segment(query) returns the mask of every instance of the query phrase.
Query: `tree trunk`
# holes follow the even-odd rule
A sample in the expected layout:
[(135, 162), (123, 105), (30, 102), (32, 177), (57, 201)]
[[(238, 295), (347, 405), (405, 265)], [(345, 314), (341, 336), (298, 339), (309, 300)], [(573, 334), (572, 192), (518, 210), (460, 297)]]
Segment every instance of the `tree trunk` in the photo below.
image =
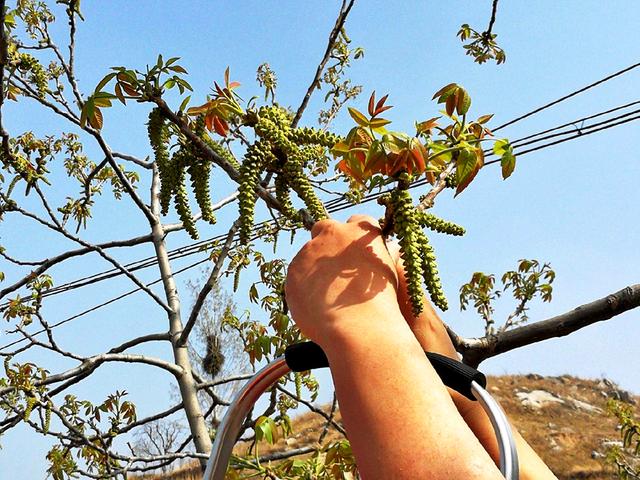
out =
[[(197, 391), (192, 373), (191, 363), (189, 358), (187, 344), (179, 347), (179, 341), (183, 328), (180, 310), (180, 301), (171, 268), (164, 239), (165, 233), (159, 220), (152, 227), (153, 242), (157, 257), (167, 301), (172, 311), (169, 315), (169, 327), (175, 363), (183, 369), (183, 373), (177, 377), (178, 384), (186, 415), (197, 453), (209, 453), (211, 449), (211, 440), (197, 396)], [(152, 211), (159, 219), (159, 201), (158, 197), (159, 179), (157, 170), (154, 166), (154, 174), (152, 184)], [(204, 468), (206, 460), (201, 458), (201, 464)]]

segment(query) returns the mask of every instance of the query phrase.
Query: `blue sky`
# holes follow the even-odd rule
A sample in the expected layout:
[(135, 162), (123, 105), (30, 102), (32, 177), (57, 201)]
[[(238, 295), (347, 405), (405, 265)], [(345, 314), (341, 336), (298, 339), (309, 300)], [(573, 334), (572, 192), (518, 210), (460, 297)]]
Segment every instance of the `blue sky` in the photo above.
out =
[[(552, 304), (533, 304), (531, 320), (545, 319), (638, 282), (638, 215), (639, 191), (638, 124), (632, 123), (521, 157), (513, 177), (502, 182), (498, 167), (486, 167), (467, 191), (454, 200), (448, 192), (440, 196), (434, 212), (468, 228), (465, 238), (432, 237), (451, 308), (442, 317), (462, 335), (480, 335), (483, 324), (471, 313), (458, 311), (457, 290), (476, 271), (500, 274), (525, 257), (550, 262), (557, 273)], [(393, 109), (387, 114), (395, 129), (411, 131), (414, 121), (436, 116), (438, 108), (430, 99), (435, 90), (450, 82), (462, 83), (472, 96), (471, 116), (495, 112), (494, 126), (638, 61), (636, 50), (640, 9), (633, 1), (500, 2), (494, 33), (507, 53), (506, 65), (478, 65), (465, 55), (455, 34), (462, 22), (484, 30), (490, 17), (491, 2), (369, 1), (357, 2), (346, 26), (354, 45), (365, 47), (365, 58), (352, 66), (351, 77), (366, 92), (354, 105), (364, 110), (369, 92), (389, 93)], [(159, 54), (181, 57), (195, 91), (192, 103), (200, 102), (228, 65), (244, 99), (261, 93), (254, 80), (256, 66), (268, 61), (279, 77), (277, 97), (281, 104), (297, 107), (321, 57), (338, 8), (338, 2), (251, 1), (239, 2), (161, 2), (154, 0), (96, 2), (85, 0), (82, 9), (87, 21), (79, 25), (76, 62), (81, 89), (88, 94), (113, 65), (142, 68)], [(482, 368), (489, 373), (571, 374), (588, 377), (607, 377), (636, 392), (640, 392), (640, 373), (637, 368), (638, 312), (631, 312), (563, 338), (530, 346), (487, 361)], [(59, 339), (67, 348), (93, 354), (132, 335), (166, 330), (164, 315), (140, 295), (136, 295), (59, 329)], [(516, 138), (637, 99), (640, 68), (504, 130), (501, 135)], [(105, 367), (96, 380), (79, 389), (79, 395), (97, 401), (116, 388), (127, 388), (142, 415), (167, 406), (169, 378), (144, 368)], [(17, 428), (1, 438), (0, 471), (18, 479), (44, 478), (46, 442)], [(104, 133), (113, 149), (144, 157), (151, 152), (144, 131), (148, 106), (135, 104), (106, 111)], [(85, 233), (92, 242), (147, 233), (139, 212), (106, 200), (94, 210), (95, 223)], [(70, 245), (40, 234), (28, 222), (14, 221), (2, 223), (0, 241), (15, 257), (44, 258)], [(46, 311), (51, 323), (134, 287), (120, 278), (52, 300)], [(7, 104), (3, 113), (12, 135), (30, 129), (39, 134), (57, 133), (66, 128), (50, 115), (30, 106)], [(56, 285), (110, 267), (98, 259), (73, 262), (53, 272)], [(199, 226), (202, 239), (222, 233), (237, 212), (232, 206), (220, 212), (218, 226)], [(53, 170), (53, 197), (63, 202), (68, 184), (60, 170)], [(115, 253), (124, 262), (152, 255), (150, 245)], [(219, 173), (212, 181), (214, 201), (233, 189)], [(322, 95), (315, 96), (301, 122), (312, 126), (322, 102)], [(379, 207), (367, 205), (340, 212), (339, 220), (360, 212), (380, 216)], [(345, 132), (352, 124), (347, 114), (334, 121), (334, 131)], [(504, 317), (514, 306), (506, 297), (497, 306), (497, 318)], [(280, 255), (290, 258), (304, 239), (301, 234), (293, 247), (280, 246)], [(169, 237), (170, 248), (190, 243), (188, 237), (180, 234)], [(169, 349), (153, 347), (144, 351), (170, 359)], [(142, 280), (153, 281), (158, 273), (153, 268), (141, 272)], [(243, 294), (234, 295), (239, 308), (250, 307)], [(41, 362), (54, 361), (44, 354), (32, 358)], [(87, 144), (87, 153), (98, 156), (95, 145)], [(51, 370), (57, 371), (66, 365), (56, 360)], [(193, 260), (189, 259), (175, 262), (175, 269)], [(242, 286), (245, 290), (251, 280), (246, 274)], [(9, 279), (13, 270), (2, 265)]]

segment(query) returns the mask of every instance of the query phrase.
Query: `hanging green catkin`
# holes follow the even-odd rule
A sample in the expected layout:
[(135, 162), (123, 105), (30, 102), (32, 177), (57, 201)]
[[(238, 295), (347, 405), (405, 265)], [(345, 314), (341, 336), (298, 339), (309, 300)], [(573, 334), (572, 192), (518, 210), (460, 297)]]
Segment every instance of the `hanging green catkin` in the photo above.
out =
[(423, 291), (422, 287), (423, 273), (423, 262), (420, 253), (420, 247), (418, 234), (421, 230), (416, 218), (415, 212), (409, 191), (402, 189), (395, 189), (391, 194), (391, 203), (394, 214), (394, 229), (400, 245), (400, 255), (404, 263), (408, 294), (411, 301), (413, 314), (417, 316), (423, 311)]
[(170, 165), (169, 154), (167, 145), (169, 140), (169, 130), (164, 117), (158, 108), (154, 108), (149, 114), (148, 129), (148, 134), (151, 146), (154, 152), (156, 165), (157, 165), (161, 184), (159, 198), (161, 207), (161, 211), (163, 215), (167, 214), (172, 195), (175, 188), (175, 179)]
[(295, 223), (299, 222), (299, 215), (292, 204), (289, 192), (289, 188), (287, 180), (283, 174), (278, 174), (275, 179), (275, 194), (276, 198), (280, 203), (282, 207), (281, 213), (289, 220)]
[(23, 417), (24, 421), (28, 421), (33, 409), (37, 402), (37, 399), (33, 396), (29, 395), (26, 399), (26, 403), (25, 408), (23, 412)]
[(234, 277), (233, 290), (234, 293), (238, 290), (240, 278), (240, 275), (242, 267), (240, 264), (236, 269), (234, 273)]
[(328, 218), (328, 215), (323, 204), (317, 196), (308, 178), (304, 174), (302, 160), (299, 155), (290, 155), (284, 165), (283, 172), (291, 187), (303, 201), (312, 217), (317, 221)]
[(303, 127), (301, 128), (297, 128), (292, 130), (289, 136), (292, 141), (299, 145), (307, 145), (312, 144), (321, 145), (328, 148), (332, 148), (340, 139), (340, 137), (332, 133), (308, 127)]
[(45, 410), (44, 417), (43, 429), (44, 433), (48, 433), (50, 426), (52, 409), (52, 405), (51, 401), (49, 401), (46, 406)]
[(190, 164), (187, 168), (190, 178), (196, 201), (201, 210), (202, 218), (211, 224), (216, 224), (216, 219), (211, 200), (209, 186), (209, 178), (211, 167), (211, 162), (207, 160), (192, 158)]
[(422, 269), (425, 283), (431, 299), (434, 304), (444, 311), (448, 310), (448, 303), (443, 291), (437, 267), (436, 259), (434, 251), (428, 240), (426, 235), (421, 229), (418, 234), (418, 242), (420, 246), (420, 252), (422, 263)]
[(240, 164), (238, 163), (236, 159), (227, 148), (212, 139), (207, 135), (202, 139), (213, 151), (229, 163), (231, 166), (237, 170), (240, 168)]
[(420, 225), (434, 231), (456, 236), (461, 236), (465, 234), (465, 229), (457, 224), (442, 219), (430, 213), (420, 211), (417, 218)]
[(178, 181), (178, 185), (176, 189), (174, 198), (176, 209), (186, 231), (191, 237), (192, 239), (197, 240), (199, 237), (195, 224), (189, 203), (189, 202), (184, 165), (175, 165), (179, 168)]
[(239, 230), (239, 239), (242, 244), (248, 244), (254, 220), (254, 212), (256, 197), (256, 188), (268, 157), (267, 146), (261, 142), (256, 142), (248, 148), (239, 171), (240, 175), (239, 196), (239, 217), (240, 221)]

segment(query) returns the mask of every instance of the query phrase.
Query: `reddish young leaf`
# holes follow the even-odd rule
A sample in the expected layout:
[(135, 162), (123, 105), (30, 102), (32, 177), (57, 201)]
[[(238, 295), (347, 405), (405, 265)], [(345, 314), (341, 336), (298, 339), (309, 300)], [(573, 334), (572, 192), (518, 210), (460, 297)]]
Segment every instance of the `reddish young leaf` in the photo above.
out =
[(488, 115), (483, 115), (478, 118), (477, 121), (478, 123), (483, 124), (488, 122), (494, 115), (495, 114), (486, 114)]
[(452, 83), (443, 87), (435, 93), (431, 100), (433, 100), (444, 95), (446, 93), (448, 93), (457, 87), (457, 83)]
[(229, 129), (227, 122), (223, 119), (217, 116), (213, 116), (213, 125), (216, 132), (217, 133), (222, 136), (225, 137), (227, 136)]
[(101, 112), (99, 108), (95, 106), (93, 113), (93, 115), (88, 116), (88, 120), (91, 126), (97, 130), (101, 130), (101, 129), (103, 125), (103, 117)]
[(435, 117), (422, 122), (420, 122), (417, 126), (417, 130), (418, 134), (419, 134), (430, 131), (430, 130), (438, 125), (437, 120), (441, 117)]
[(120, 82), (120, 84), (125, 92), (130, 96), (135, 97), (139, 96), (139, 94), (133, 87), (133, 86), (125, 82)]
[(375, 109), (374, 114), (377, 115), (393, 107), (391, 106), (384, 106), (384, 104), (388, 98), (388, 94), (387, 94), (380, 99), (376, 105)]
[(454, 113), (454, 110), (457, 104), (458, 96), (457, 91), (455, 94), (451, 95), (447, 98), (446, 103), (445, 109), (447, 114), (450, 116)]
[(373, 91), (369, 99), (368, 106), (368, 112), (371, 117), (375, 116), (374, 111), (375, 95), (375, 91)]
[(118, 99), (121, 103), (126, 105), (126, 101), (123, 94), (122, 88), (120, 85), (120, 83), (116, 83), (114, 88), (115, 94)]
[(206, 115), (204, 119), (206, 128), (210, 131), (213, 131), (213, 121), (215, 117), (215, 115), (211, 113), (211, 114)]

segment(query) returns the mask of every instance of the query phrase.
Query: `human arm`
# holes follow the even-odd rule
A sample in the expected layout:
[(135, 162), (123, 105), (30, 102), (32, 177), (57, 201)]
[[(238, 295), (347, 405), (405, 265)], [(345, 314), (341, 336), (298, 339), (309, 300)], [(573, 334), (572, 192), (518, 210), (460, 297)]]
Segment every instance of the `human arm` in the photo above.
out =
[[(397, 245), (389, 246), (390, 252), (396, 263), (399, 284), (398, 289), (398, 304), (403, 316), (423, 349), (427, 351), (438, 353), (449, 357), (458, 360), (459, 358), (443, 323), (428, 299), (423, 297), (424, 310), (417, 316), (413, 314), (410, 300), (407, 293), (405, 276)], [(479, 403), (472, 401), (450, 388), (449, 392), (458, 411), (478, 439), (497, 464), (499, 457), (499, 452), (494, 430), (486, 413)], [(519, 458), (519, 471), (521, 480), (557, 480), (557, 478), (516, 429), (512, 426)]]
[(312, 232), (312, 238), (292, 261), (287, 278), (286, 293), (292, 316), (303, 333), (322, 347), (328, 358), (343, 418), (361, 474), (366, 480), (381, 479), (500, 479), (501, 475), (492, 460), (459, 415), (449, 394), (425, 356), (420, 345), (406, 323), (397, 302), (397, 279), (394, 264), (385, 247), (377, 224), (367, 217), (354, 217), (346, 224), (330, 221), (318, 222)]

